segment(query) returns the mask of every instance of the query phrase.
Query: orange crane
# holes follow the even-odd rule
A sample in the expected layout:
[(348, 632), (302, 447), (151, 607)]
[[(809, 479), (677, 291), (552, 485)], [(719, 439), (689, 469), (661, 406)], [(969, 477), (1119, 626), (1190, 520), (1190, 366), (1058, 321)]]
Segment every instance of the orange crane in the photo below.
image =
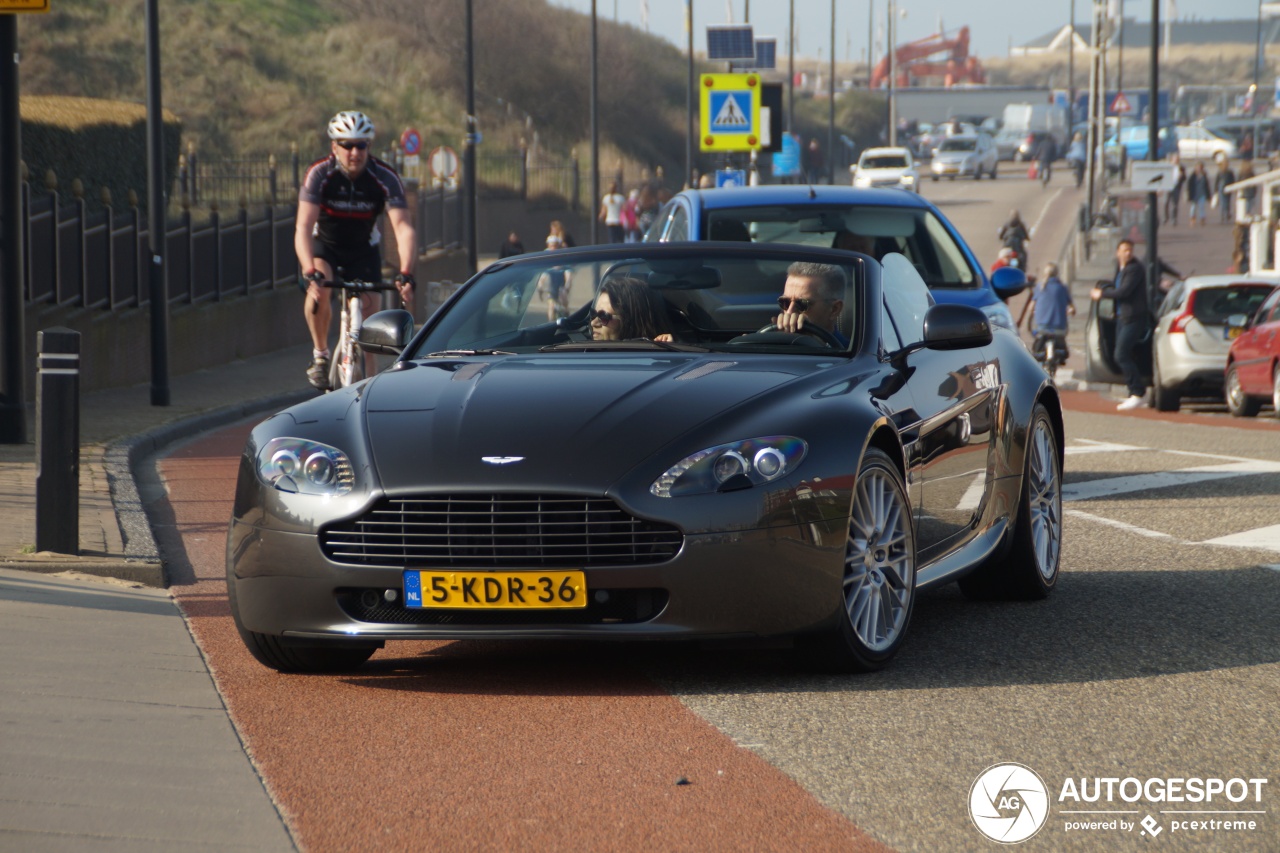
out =
[[(965, 26), (948, 33), (940, 33), (898, 46), (894, 54), (896, 85), (904, 87), (919, 85), (921, 80), (931, 78), (940, 79), (943, 86), (948, 87), (962, 83), (985, 83), (985, 73), (977, 57), (969, 56), (969, 28)], [(869, 84), (872, 89), (885, 86), (889, 78), (889, 56), (886, 55), (875, 67)], [(933, 58), (945, 53), (945, 58)]]

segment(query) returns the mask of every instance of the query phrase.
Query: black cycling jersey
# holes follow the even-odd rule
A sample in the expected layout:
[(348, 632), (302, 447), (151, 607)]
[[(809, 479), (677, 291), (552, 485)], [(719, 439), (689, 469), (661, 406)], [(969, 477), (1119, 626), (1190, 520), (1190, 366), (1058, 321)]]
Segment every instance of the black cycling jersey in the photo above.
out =
[(353, 182), (340, 167), (336, 157), (330, 156), (314, 162), (307, 172), (299, 193), (300, 200), (320, 205), (320, 213), (313, 236), (321, 243), (345, 255), (360, 255), (379, 242), (379, 233), (375, 226), (378, 217), (385, 208), (407, 208), (403, 183), (393, 167), (370, 155), (366, 167)]

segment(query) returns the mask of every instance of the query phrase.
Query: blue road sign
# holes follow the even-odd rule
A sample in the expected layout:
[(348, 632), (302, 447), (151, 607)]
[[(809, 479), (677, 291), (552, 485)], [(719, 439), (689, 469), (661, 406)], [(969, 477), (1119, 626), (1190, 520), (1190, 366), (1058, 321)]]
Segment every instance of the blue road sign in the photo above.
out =
[(721, 169), (716, 172), (716, 187), (742, 187), (747, 185), (745, 170), (737, 169)]
[(784, 133), (781, 142), (781, 151), (772, 154), (772, 168), (774, 177), (797, 177), (801, 174), (800, 163), (800, 146), (799, 139), (794, 134)]
[(714, 134), (753, 134), (757, 133), (753, 120), (752, 101), (751, 92), (746, 90), (725, 90), (710, 92), (710, 131)]

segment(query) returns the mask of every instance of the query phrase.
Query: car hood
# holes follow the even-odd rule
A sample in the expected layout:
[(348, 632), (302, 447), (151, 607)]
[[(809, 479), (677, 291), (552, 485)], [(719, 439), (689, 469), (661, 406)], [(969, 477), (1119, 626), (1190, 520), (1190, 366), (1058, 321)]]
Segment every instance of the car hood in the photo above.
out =
[[(385, 372), (368, 383), (362, 403), (375, 460), (383, 487), (390, 491), (455, 484), (469, 488), (509, 488), (528, 484), (546, 488), (605, 488), (678, 437), (725, 410), (819, 368), (793, 358), (785, 369), (772, 359), (583, 353), (410, 363)], [(673, 454), (701, 448), (679, 448)], [(725, 440), (752, 436), (724, 436)]]
[(975, 156), (976, 152), (972, 151), (937, 151), (934, 156), (935, 162), (959, 162)]

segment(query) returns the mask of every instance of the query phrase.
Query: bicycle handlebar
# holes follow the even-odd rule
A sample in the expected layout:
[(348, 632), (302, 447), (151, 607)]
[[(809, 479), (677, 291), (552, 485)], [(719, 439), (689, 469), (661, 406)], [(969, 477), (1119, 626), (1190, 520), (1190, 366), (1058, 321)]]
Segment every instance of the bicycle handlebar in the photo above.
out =
[(395, 284), (376, 283), (359, 280), (321, 280), (317, 283), (322, 287), (346, 289), (358, 291), (394, 291), (398, 289)]

